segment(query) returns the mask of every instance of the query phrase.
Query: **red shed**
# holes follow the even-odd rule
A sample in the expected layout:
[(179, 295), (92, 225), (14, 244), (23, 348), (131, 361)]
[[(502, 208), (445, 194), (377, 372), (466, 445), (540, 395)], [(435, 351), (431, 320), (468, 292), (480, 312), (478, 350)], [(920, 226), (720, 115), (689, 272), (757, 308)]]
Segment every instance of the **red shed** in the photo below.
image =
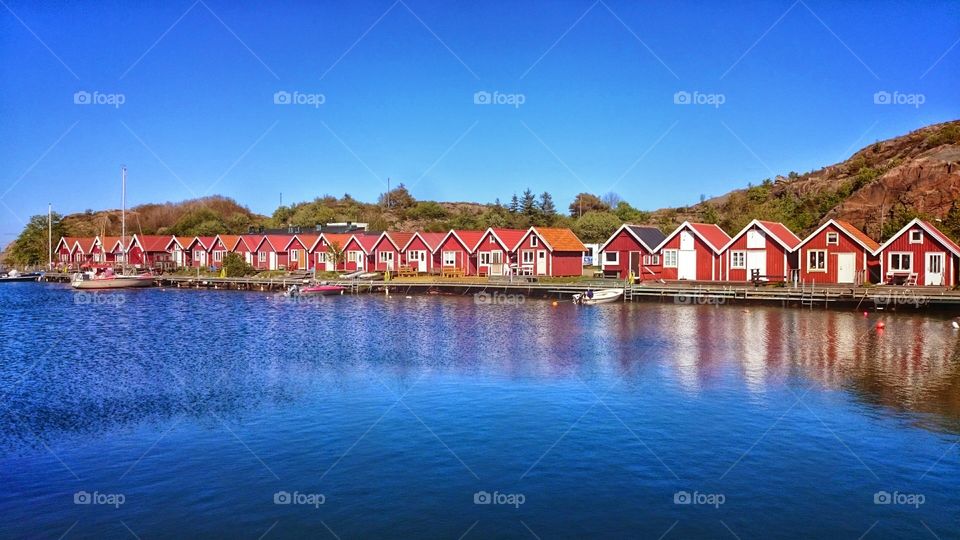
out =
[(167, 244), (165, 249), (171, 253), (174, 265), (177, 267), (186, 267), (191, 266), (189, 253), (186, 250), (186, 246), (189, 240), (183, 239), (179, 239), (175, 236), (171, 236)]
[(676, 280), (716, 281), (722, 278), (722, 248), (730, 242), (730, 237), (715, 224), (708, 224), (684, 222), (665, 239), (657, 249), (661, 255), (663, 270), (663, 279)]
[(167, 251), (167, 245), (170, 238), (166, 236), (154, 235), (142, 235), (134, 234), (131, 239), (128, 253), (129, 263), (137, 267), (154, 268), (173, 268), (173, 261), (171, 253)]
[(753, 220), (731, 239), (723, 248), (722, 264), (724, 269), (722, 279), (728, 281), (750, 281), (755, 273), (765, 280), (778, 281), (789, 281), (798, 265), (795, 251), (801, 240), (781, 222)]
[(622, 279), (627, 279), (631, 273), (641, 279), (659, 279), (662, 275), (662, 263), (660, 255), (656, 249), (666, 238), (663, 232), (655, 227), (624, 224), (597, 250), (601, 259), (602, 270), (606, 273), (615, 273)]
[(446, 269), (461, 269), (465, 275), (472, 275), (476, 273), (476, 261), (473, 255), (473, 250), (484, 231), (468, 230), (450, 230), (443, 238), (435, 249), (434, 254), (439, 254), (440, 266), (441, 270)]
[(869, 281), (871, 263), (875, 258), (874, 252), (879, 248), (879, 244), (853, 225), (844, 221), (832, 219), (822, 225), (799, 244), (797, 251), (799, 263), (799, 277), (803, 282), (838, 284), (860, 284)]
[(377, 271), (396, 271), (402, 263), (401, 258), (402, 249), (414, 234), (409, 232), (389, 231), (383, 232), (374, 244), (371, 252), (374, 263), (374, 269)]
[(198, 268), (206, 267), (212, 263), (210, 252), (215, 237), (209, 236), (196, 236), (183, 248), (189, 257), (191, 266)]
[(313, 270), (314, 266), (312, 260), (309, 256), (310, 249), (316, 244), (321, 235), (308, 233), (306, 234), (296, 234), (290, 237), (285, 245), (281, 250), (287, 254), (287, 262), (286, 266), (287, 270)]
[(373, 266), (371, 259), (371, 255), (374, 244), (380, 239), (379, 235), (359, 234), (353, 234), (343, 248), (345, 252), (345, 269), (348, 271), (372, 270)]
[[(346, 270), (347, 254), (347, 246), (351, 239), (351, 235), (347, 234), (325, 233), (321, 233), (309, 250), (313, 267), (320, 271), (331, 271)], [(341, 261), (337, 265), (331, 252), (331, 247), (343, 252)], [(357, 258), (354, 255), (354, 263)]]
[(571, 229), (562, 228), (531, 227), (514, 247), (513, 251), (517, 254), (518, 263), (521, 269), (531, 269), (533, 274), (557, 277), (566, 276), (581, 276), (583, 272), (583, 254), (587, 249)]
[(262, 239), (262, 235), (240, 235), (231, 250), (232, 251), (241, 255), (247, 263), (253, 266), (254, 262), (254, 251)]
[(479, 275), (488, 275), (499, 276), (507, 274), (511, 264), (516, 263), (516, 259), (514, 247), (518, 245), (528, 231), (517, 229), (488, 228), (474, 247), (477, 259), (477, 270)]
[(929, 286), (946, 286), (951, 287), (957, 285), (957, 271), (960, 264), (960, 247), (930, 223), (919, 219), (914, 219), (875, 251), (880, 261), (880, 278), (885, 283), (903, 281), (907, 283)]
[(440, 259), (438, 255), (435, 255), (436, 249), (442, 242), (446, 236), (446, 233), (430, 232), (416, 232), (410, 239), (402, 249), (404, 263), (408, 265), (414, 270), (419, 273), (425, 273), (432, 272), (440, 268)]
[(285, 248), (290, 240), (291, 235), (264, 235), (254, 251), (254, 268), (261, 270), (275, 270), (287, 268), (287, 255)]

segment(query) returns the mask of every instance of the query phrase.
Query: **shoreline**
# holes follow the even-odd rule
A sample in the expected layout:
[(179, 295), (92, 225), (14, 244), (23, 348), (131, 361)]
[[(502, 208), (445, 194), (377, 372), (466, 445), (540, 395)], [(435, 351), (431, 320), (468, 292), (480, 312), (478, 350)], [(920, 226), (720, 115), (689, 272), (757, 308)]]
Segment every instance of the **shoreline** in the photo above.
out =
[[(646, 283), (626, 288), (623, 298), (614, 303), (640, 302), (673, 303), (679, 305), (762, 305), (798, 309), (855, 309), (859, 311), (918, 313), (928, 311), (960, 312), (960, 292), (939, 288), (892, 286), (852, 287), (828, 286), (813, 288), (767, 286), (758, 288), (748, 283), (693, 283)], [(621, 282), (507, 282), (428, 280), (406, 280), (399, 278), (389, 281), (325, 280), (329, 283), (346, 287), (344, 294), (436, 295), (465, 296), (486, 294), (495, 301), (499, 294), (568, 302), (573, 294), (605, 288), (624, 288)], [(252, 278), (237, 278), (170, 276), (158, 276), (155, 283), (162, 288), (256, 292), (284, 292), (292, 285), (302, 285), (306, 280), (300, 277)], [(42, 278), (44, 282), (69, 283), (70, 274), (49, 273)]]

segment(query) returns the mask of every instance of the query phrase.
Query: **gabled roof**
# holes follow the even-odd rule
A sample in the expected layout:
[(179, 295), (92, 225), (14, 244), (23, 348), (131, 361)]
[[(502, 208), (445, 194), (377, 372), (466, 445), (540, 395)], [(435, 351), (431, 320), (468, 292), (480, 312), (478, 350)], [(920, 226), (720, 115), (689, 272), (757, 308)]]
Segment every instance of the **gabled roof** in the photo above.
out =
[(169, 241), (169, 237), (158, 235), (140, 235), (134, 234), (131, 240), (131, 244), (136, 243), (146, 252), (165, 252)]
[(292, 236), (290, 235), (269, 235), (264, 235), (253, 251), (258, 251), (265, 241), (274, 251), (278, 252), (282, 251), (281, 248), (285, 249), (285, 248)]
[(61, 237), (56, 246), (54, 251), (59, 251), (62, 244), (67, 248), (67, 250), (72, 252), (75, 245), (79, 238), (75, 237)]
[(484, 231), (471, 230), (456, 230), (452, 229), (444, 235), (442, 239), (433, 250), (434, 253), (446, 242), (449, 237), (453, 236), (468, 253), (473, 253), (477, 245), (484, 233)]
[(305, 249), (310, 250), (320, 238), (319, 234), (306, 233), (304, 234), (296, 234), (290, 237), (288, 242), (284, 246), (284, 251), (289, 250), (291, 244), (293, 243), (294, 239), (298, 240)]
[(536, 234), (544, 243), (550, 251), (570, 251), (585, 252), (586, 248), (576, 235), (568, 228), (531, 227), (514, 246), (514, 250), (531, 234)]
[(943, 233), (930, 223), (919, 218), (915, 218), (906, 225), (873, 252), (875, 256), (885, 249), (908, 230), (917, 224), (935, 239), (955, 255), (960, 256), (960, 247)]
[(237, 251), (242, 244), (247, 251), (250, 252), (254, 251), (262, 240), (262, 235), (256, 234), (246, 234), (244, 235), (239, 235), (238, 240), (231, 249), (231, 251)]
[(726, 246), (730, 241), (730, 236), (718, 226), (714, 224), (692, 223), (685, 221), (672, 232), (656, 247), (655, 251), (660, 251), (673, 237), (677, 235), (683, 230), (688, 228), (709, 247), (713, 250), (715, 254), (719, 254)]
[(198, 242), (204, 250), (210, 250), (213, 244), (215, 237), (211, 236), (196, 236), (184, 247), (191, 247)]
[(868, 252), (872, 254), (879, 248), (879, 244), (859, 229), (848, 222), (834, 219), (830, 219), (819, 227), (804, 239), (797, 246), (797, 250), (821, 233), (828, 227), (832, 225), (859, 244)]
[(488, 228), (481, 237), (474, 247), (474, 251), (480, 248), (480, 244), (487, 235), (492, 235), (503, 248), (508, 251), (513, 251), (521, 241), (528, 231), (522, 229)]
[(355, 241), (361, 248), (365, 254), (369, 255), (380, 237), (380, 235), (370, 234), (352, 234), (350, 240), (351, 241)]
[(214, 240), (213, 245), (215, 245), (217, 240), (218, 240), (223, 244), (227, 251), (233, 251), (240, 239), (240, 235), (230, 235), (218, 234)]
[(334, 243), (338, 245), (339, 249), (344, 249), (349, 242), (352, 236), (351, 234), (343, 233), (329, 233), (325, 232), (320, 234), (309, 248), (311, 252), (316, 250), (318, 244), (323, 241), (328, 245), (334, 244)]
[(660, 229), (650, 226), (641, 226), (628, 224), (624, 224), (616, 231), (599, 247), (598, 252), (603, 251), (609, 243), (613, 241), (623, 230), (629, 234), (651, 253), (655, 251), (655, 248), (667, 237)]
[(186, 248), (187, 244), (185, 244), (180, 239), (173, 235), (167, 243), (165, 247), (166, 249), (170, 249), (173, 243), (177, 245), (183, 250), (187, 249)]
[(798, 237), (783, 224), (779, 222), (766, 221), (754, 219), (743, 228), (722, 247), (721, 251), (724, 251), (734, 244), (736, 241), (754, 227), (757, 227), (764, 231), (765, 233), (789, 252), (793, 251), (800, 245), (801, 241)]
[(106, 236), (104, 237), (96, 237), (99, 239), (101, 246), (103, 250), (108, 252), (112, 252), (116, 251), (119, 245), (121, 253), (124, 249), (122, 241), (120, 237)]
[(431, 252), (435, 251), (446, 236), (447, 233), (431, 232), (415, 232), (406, 243), (401, 250), (405, 252), (416, 238), (419, 238)]
[(390, 242), (397, 251), (401, 251), (404, 246), (410, 241), (414, 234), (410, 232), (394, 231), (386, 231), (381, 234), (374, 246), (377, 246), (384, 239)]

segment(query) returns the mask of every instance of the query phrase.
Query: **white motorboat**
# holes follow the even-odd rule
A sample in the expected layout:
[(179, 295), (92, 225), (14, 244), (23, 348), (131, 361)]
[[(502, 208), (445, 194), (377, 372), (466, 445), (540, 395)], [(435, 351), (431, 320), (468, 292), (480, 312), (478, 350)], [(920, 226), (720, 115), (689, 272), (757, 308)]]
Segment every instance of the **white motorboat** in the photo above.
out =
[(610, 289), (589, 290), (583, 293), (573, 295), (573, 302), (576, 304), (591, 305), (613, 302), (619, 299), (623, 293), (623, 289), (619, 289), (609, 288)]

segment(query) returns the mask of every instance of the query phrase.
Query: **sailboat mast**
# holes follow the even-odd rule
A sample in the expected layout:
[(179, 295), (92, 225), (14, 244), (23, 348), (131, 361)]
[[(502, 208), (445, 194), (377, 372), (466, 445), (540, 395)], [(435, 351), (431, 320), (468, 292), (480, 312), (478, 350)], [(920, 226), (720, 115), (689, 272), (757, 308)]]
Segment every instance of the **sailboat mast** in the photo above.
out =
[(48, 265), (47, 270), (50, 271), (53, 269), (52, 254), (52, 203), (48, 203)]
[(122, 266), (124, 274), (126, 273), (127, 257), (128, 255), (127, 248), (125, 222), (125, 194), (126, 174), (127, 170), (125, 166), (121, 166), (122, 180), (122, 199), (121, 222), (121, 238), (123, 258)]

